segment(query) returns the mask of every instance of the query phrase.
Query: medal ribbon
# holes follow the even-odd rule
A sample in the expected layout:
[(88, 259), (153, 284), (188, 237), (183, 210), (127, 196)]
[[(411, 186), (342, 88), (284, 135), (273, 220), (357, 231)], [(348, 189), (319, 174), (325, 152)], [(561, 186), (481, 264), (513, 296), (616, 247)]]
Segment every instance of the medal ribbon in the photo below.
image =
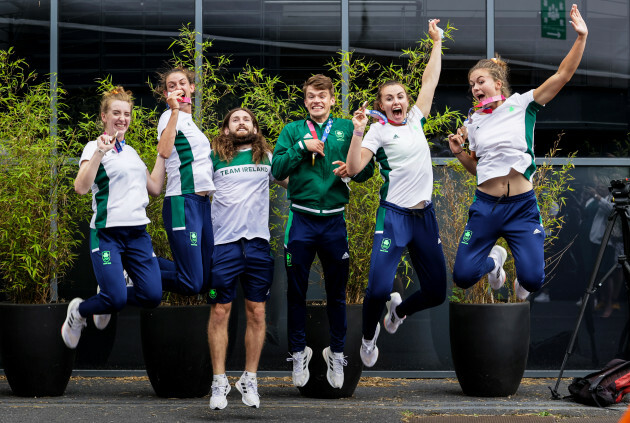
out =
[[(330, 117), (324, 130), (321, 140), (324, 144), (325, 143), (330, 132), (333, 122), (333, 121), (332, 117)], [(313, 139), (318, 139), (318, 137), (313, 124), (310, 120), (307, 120), (307, 124), (312, 135)], [(317, 153), (313, 153), (312, 156), (312, 165), (314, 165)]]

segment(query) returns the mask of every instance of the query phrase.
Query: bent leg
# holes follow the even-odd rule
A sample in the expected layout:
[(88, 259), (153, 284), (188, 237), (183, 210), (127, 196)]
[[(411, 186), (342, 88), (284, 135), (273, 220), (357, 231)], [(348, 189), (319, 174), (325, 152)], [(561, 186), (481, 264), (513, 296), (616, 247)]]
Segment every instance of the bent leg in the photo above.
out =
[(159, 265), (152, 248), (151, 238), (144, 228), (141, 230), (129, 231), (131, 234), (128, 241), (124, 259), (125, 264), (125, 268), (134, 282), (133, 286), (127, 287), (127, 303), (131, 305), (140, 306), (146, 308), (155, 308), (160, 304), (162, 296), (162, 286)]
[(214, 242), (208, 232), (207, 226), (211, 226), (209, 198), (194, 194), (188, 194), (180, 196), (172, 196), (165, 199), (163, 209), (163, 219), (175, 265), (177, 280), (163, 279), (163, 290), (186, 295), (194, 295), (200, 293), (208, 282), (211, 262), (212, 248), (208, 246)]
[(405, 300), (397, 307), (396, 312), (399, 317), (407, 316), (419, 311), (442, 304), (446, 298), (446, 265), (434, 210), (432, 205), (423, 212), (424, 217), (414, 215), (414, 236), (408, 246), (411, 260), (418, 277), (420, 288)]
[(469, 213), (469, 218), (458, 246), (453, 272), (453, 281), (458, 287), (467, 289), (476, 283), (494, 268), (495, 264), (493, 259), (488, 256), (498, 237), (500, 226), (498, 213), (493, 213), (493, 204), (477, 198), (470, 208)]

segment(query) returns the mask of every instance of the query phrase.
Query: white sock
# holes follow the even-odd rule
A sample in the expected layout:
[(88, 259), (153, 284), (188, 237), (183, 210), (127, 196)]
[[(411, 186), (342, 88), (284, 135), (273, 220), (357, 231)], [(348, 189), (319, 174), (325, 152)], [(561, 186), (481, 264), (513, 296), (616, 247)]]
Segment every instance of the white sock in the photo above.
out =
[(255, 373), (244, 371), (243, 376), (243, 377), (251, 379), (256, 379), (256, 373), (254, 372)]
[(227, 380), (227, 377), (225, 373), (216, 375), (213, 375), (213, 381), (224, 382), (222, 381)]

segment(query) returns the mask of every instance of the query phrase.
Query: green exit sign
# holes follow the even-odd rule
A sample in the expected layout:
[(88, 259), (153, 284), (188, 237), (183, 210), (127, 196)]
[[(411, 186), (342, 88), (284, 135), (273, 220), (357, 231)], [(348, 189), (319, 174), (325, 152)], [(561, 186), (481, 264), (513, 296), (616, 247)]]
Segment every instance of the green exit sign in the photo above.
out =
[(549, 38), (562, 40), (566, 40), (566, 17), (565, 0), (541, 0), (541, 36), (544, 38)]

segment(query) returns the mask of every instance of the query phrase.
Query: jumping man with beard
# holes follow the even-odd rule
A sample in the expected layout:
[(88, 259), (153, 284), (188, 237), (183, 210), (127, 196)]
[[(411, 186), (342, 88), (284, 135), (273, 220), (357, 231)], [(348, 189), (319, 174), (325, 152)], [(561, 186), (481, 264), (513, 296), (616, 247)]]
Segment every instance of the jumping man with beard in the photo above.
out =
[(269, 180), (273, 181), (286, 188), (286, 181), (275, 181), (271, 175), (271, 151), (259, 130), (258, 122), (252, 112), (243, 108), (237, 108), (230, 111), (224, 119), (220, 135), (213, 140), (211, 157), (214, 169), (213, 178), (216, 189), (212, 203), (212, 222), (215, 242), (210, 295), (211, 313), (208, 328), (208, 336), (213, 368), (212, 394), (209, 405), (211, 409), (224, 409), (227, 405), (227, 396), (230, 386), (224, 370), (228, 340), (228, 324), (232, 303), (236, 295), (236, 283), (240, 278), (245, 298), (247, 323), (245, 338), (246, 354), (245, 371), (236, 385), (244, 404), (258, 409), (260, 403), (257, 389), (256, 372), (265, 337), (265, 303), (268, 298), (273, 276), (274, 263), (269, 244), (270, 235), (268, 226), (269, 210)]

